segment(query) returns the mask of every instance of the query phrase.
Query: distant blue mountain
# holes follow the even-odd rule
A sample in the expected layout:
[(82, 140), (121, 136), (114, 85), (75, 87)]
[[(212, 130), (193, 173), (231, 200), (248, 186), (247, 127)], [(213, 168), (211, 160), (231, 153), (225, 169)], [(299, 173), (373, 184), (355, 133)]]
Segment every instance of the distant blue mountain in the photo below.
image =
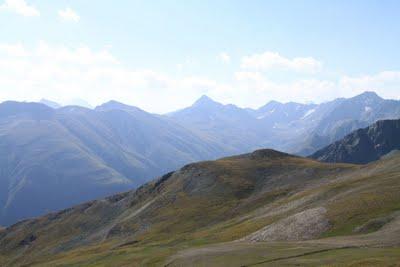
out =
[(8, 225), (24, 218), (36, 216), (50, 211), (62, 209), (75, 204), (133, 188), (142, 184), (146, 181), (164, 173), (178, 168), (187, 163), (225, 155), (223, 147), (192, 132), (167, 118), (150, 114), (139, 109), (115, 102), (109, 102), (93, 110), (77, 106), (68, 106), (56, 109), (37, 103), (3, 102), (0, 106), (0, 225)]
[(211, 137), (235, 150), (235, 152), (247, 152), (262, 147), (267, 147), (296, 154), (307, 155), (339, 139), (354, 130), (369, 125), (378, 120), (400, 118), (400, 101), (383, 99), (373, 92), (367, 92), (348, 99), (342, 98), (320, 104), (283, 103), (272, 101), (257, 109), (242, 109), (233, 105), (223, 105), (203, 96), (190, 107), (167, 115), (186, 127)]

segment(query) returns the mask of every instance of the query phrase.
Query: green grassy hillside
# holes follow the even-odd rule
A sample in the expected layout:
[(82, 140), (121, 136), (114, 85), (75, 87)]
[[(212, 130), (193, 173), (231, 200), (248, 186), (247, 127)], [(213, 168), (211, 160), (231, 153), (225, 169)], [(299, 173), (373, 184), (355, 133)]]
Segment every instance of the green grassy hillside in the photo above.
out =
[(357, 266), (373, 265), (377, 263), (390, 265), (399, 261), (400, 231), (400, 156), (396, 155), (369, 165), (327, 164), (270, 150), (260, 150), (250, 154), (187, 165), (178, 171), (166, 175), (131, 192), (121, 194), (105, 199), (86, 203), (66, 210), (16, 224), (0, 233), (0, 264), (7, 266), (67, 266), (135, 266), (139, 265), (170, 266), (222, 266), (285, 265), (345, 264)]

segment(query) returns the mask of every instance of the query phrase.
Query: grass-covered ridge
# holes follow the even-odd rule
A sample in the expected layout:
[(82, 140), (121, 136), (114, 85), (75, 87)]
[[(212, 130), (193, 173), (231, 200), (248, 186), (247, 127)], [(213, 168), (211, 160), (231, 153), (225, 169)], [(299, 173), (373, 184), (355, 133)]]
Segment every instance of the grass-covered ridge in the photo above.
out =
[[(319, 255), (327, 265), (332, 264), (334, 255), (341, 255), (339, 263), (363, 264), (362, 253), (369, 253), (370, 262), (395, 262), (400, 230), (399, 223), (400, 156), (396, 155), (366, 166), (343, 164), (327, 164), (270, 150), (261, 150), (254, 153), (212, 161), (190, 164), (178, 171), (168, 174), (133, 191), (76, 206), (70, 209), (19, 223), (0, 233), (0, 265), (60, 266), (64, 265), (91, 266), (184, 265), (199, 265), (216, 266), (231, 258), (231, 266), (261, 262), (268, 264), (278, 261), (283, 264), (291, 264), (297, 260), (305, 265), (311, 265)], [(259, 243), (250, 243), (245, 239), (248, 235), (279, 228), (286, 223), (297, 234), (305, 230), (301, 223), (302, 215), (313, 209), (323, 210), (322, 218), (326, 229), (309, 241), (276, 240), (276, 236), (267, 235), (267, 239)], [(377, 245), (387, 248), (373, 249)]]

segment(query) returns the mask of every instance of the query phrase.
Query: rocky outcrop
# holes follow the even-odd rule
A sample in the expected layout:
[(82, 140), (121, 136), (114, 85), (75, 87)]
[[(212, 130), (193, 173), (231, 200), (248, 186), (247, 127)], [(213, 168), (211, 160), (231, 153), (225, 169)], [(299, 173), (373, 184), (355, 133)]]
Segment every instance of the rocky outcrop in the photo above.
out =
[(242, 239), (253, 242), (266, 241), (294, 241), (307, 240), (316, 238), (329, 229), (330, 225), (329, 221), (325, 215), (327, 210), (323, 207), (319, 207), (317, 208), (309, 209), (295, 214), (265, 227), (258, 231)]

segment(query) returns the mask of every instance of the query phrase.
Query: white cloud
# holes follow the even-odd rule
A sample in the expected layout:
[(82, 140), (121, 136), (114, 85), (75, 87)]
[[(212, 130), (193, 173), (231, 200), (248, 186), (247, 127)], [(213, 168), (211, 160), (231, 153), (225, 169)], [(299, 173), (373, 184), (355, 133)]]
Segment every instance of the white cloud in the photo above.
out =
[(5, 2), (0, 6), (0, 10), (6, 10), (11, 11), (23, 16), (40, 16), (40, 12), (34, 7), (29, 5), (23, 0), (5, 0)]
[(231, 59), (230, 55), (229, 54), (225, 52), (221, 52), (218, 56), (217, 58), (223, 62), (225, 63), (229, 63)]
[(197, 65), (197, 62), (192, 58), (186, 58), (183, 62), (176, 64), (177, 69), (180, 71), (186, 70), (191, 68), (196, 65)]
[(113, 99), (138, 106), (153, 112), (165, 112), (177, 108), (182, 108), (202, 94), (211, 92), (218, 84), (211, 80), (196, 76), (188, 76), (180, 78), (175, 78), (167, 74), (146, 69), (129, 69), (121, 63), (106, 49), (95, 51), (86, 46), (72, 47), (50, 45), (45, 42), (39, 42), (35, 47), (27, 47), (20, 44), (0, 44), (0, 101), (11, 100), (26, 101), (38, 100), (43, 97), (63, 103), (75, 98), (84, 99), (94, 105)]
[(19, 57), (23, 57), (28, 55), (28, 53), (22, 44), (18, 43), (16, 44), (0, 44), (0, 53), (10, 56)]
[(0, 101), (9, 100), (38, 100), (43, 97), (62, 103), (66, 103), (71, 99), (78, 98), (87, 100), (90, 104), (95, 105), (113, 99), (129, 104), (135, 105), (152, 112), (166, 112), (185, 107), (201, 95), (206, 94), (215, 99), (224, 103), (232, 103), (245, 107), (258, 107), (273, 99), (284, 102), (293, 101), (307, 102), (311, 101), (318, 102), (344, 96), (349, 97), (367, 90), (373, 90), (387, 98), (399, 98), (400, 78), (400, 71), (387, 71), (368, 76), (352, 77), (339, 77), (335, 80), (307, 79), (298, 79), (284, 82), (268, 79), (262, 71), (237, 71), (229, 81), (221, 82), (200, 76), (169, 74), (147, 69), (130, 69), (121, 62), (106, 48), (98, 50), (94, 50), (86, 46), (70, 47), (50, 44), (45, 42), (40, 42), (32, 47), (28, 47), (21, 44), (0, 44)]
[[(235, 72), (235, 78), (237, 82), (237, 91), (243, 91), (237, 99), (238, 103), (242, 102), (248, 102), (252, 101), (256, 103), (256, 107), (264, 104), (270, 100), (275, 100), (284, 102), (293, 101), (301, 102), (320, 101), (324, 101), (329, 100), (335, 97), (337, 86), (336, 82), (314, 79), (301, 79), (289, 82), (275, 82), (266, 78), (261, 72)], [(245, 103), (241, 105), (246, 105)]]
[(373, 91), (382, 97), (388, 99), (400, 99), (400, 71), (384, 71), (371, 75), (364, 75), (355, 77), (347, 76), (339, 77), (333, 80), (307, 79), (300, 79), (289, 82), (275, 82), (270, 80), (261, 72), (242, 71), (235, 73), (235, 78), (237, 82), (234, 95), (232, 96), (237, 101), (234, 103), (240, 103), (245, 106), (249, 105), (245, 103), (256, 103), (260, 104), (264, 103), (268, 100), (276, 100), (284, 102), (292, 101), (301, 102), (319, 102), (328, 101), (340, 97), (352, 97), (367, 91)]
[(60, 18), (67, 21), (78, 22), (79, 22), (80, 18), (80, 17), (75, 11), (68, 7), (66, 8), (58, 11), (58, 14)]
[(278, 70), (289, 70), (299, 72), (310, 73), (314, 73), (319, 71), (322, 67), (322, 63), (319, 61), (311, 57), (297, 57), (292, 59), (286, 58), (275, 52), (270, 52), (268, 51), (261, 54), (255, 54), (250, 56), (246, 56), (242, 58), (241, 68), (246, 69), (259, 71), (275, 69)]

